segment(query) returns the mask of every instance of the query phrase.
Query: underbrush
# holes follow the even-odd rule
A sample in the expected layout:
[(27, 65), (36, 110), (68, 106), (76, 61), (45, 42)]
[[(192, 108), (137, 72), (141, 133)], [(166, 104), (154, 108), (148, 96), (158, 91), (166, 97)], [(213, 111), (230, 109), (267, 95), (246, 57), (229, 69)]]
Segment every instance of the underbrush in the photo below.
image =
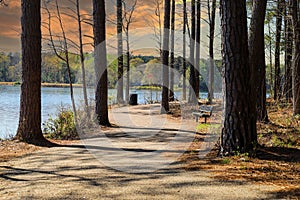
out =
[(292, 104), (288, 103), (276, 103), (268, 99), (268, 112), (269, 122), (265, 123), (258, 123), (257, 129), (258, 131), (258, 141), (260, 145), (257, 147), (256, 157), (252, 157), (247, 154), (240, 154), (238, 151), (234, 156), (228, 157), (219, 157), (219, 145), (203, 158), (199, 157), (200, 153), (199, 148), (202, 144), (203, 138), (207, 131), (209, 125), (200, 123), (197, 127), (198, 134), (188, 150), (179, 159), (183, 164), (183, 168), (188, 171), (195, 170), (207, 170), (211, 172), (216, 179), (233, 181), (238, 180), (242, 181), (276, 185), (281, 187), (273, 193), (275, 198), (299, 199), (300, 193), (300, 116), (293, 116), (292, 109)]
[(269, 123), (258, 123), (258, 140), (261, 145), (268, 147), (277, 147), (296, 148), (300, 148), (300, 116), (293, 116), (292, 109), (292, 104), (284, 103), (286, 104), (275, 104), (269, 103), (268, 108)]
[(54, 139), (69, 140), (73, 139), (77, 139), (79, 138), (78, 134), (76, 130), (76, 127), (74, 119), (74, 114), (72, 110), (67, 108), (61, 107), (60, 107), (58, 113), (56, 117), (50, 117), (43, 125), (43, 132), (47, 138)]

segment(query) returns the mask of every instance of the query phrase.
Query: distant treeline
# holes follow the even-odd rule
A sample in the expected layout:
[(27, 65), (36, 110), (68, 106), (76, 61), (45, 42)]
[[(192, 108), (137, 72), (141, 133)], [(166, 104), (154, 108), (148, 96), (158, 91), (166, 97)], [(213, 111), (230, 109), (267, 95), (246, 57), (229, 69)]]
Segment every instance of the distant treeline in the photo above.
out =
[[(130, 81), (131, 87), (145, 85), (158, 85), (162, 83), (161, 74), (161, 66), (159, 58), (152, 56), (145, 56), (139, 55), (137, 56), (132, 56), (130, 60), (131, 67), (130, 72)], [(56, 55), (52, 53), (42, 53), (42, 83), (57, 83), (68, 84), (70, 81), (65, 63), (58, 59)], [(6, 53), (2, 52), (0, 55), (0, 82), (21, 82), (21, 53)], [(70, 54), (71, 70), (72, 77), (71, 80), (73, 84), (82, 84), (82, 75), (80, 61), (80, 57), (74, 54)], [(110, 88), (115, 88), (117, 83), (117, 58), (111, 55), (108, 55), (108, 80)], [(88, 52), (85, 56), (85, 62), (86, 78), (88, 86), (93, 86), (95, 77), (94, 72), (93, 54)], [(207, 60), (201, 58), (200, 66), (201, 78), (200, 91), (207, 91), (206, 80), (207, 82)], [(175, 70), (179, 72), (175, 76), (175, 82), (177, 87), (182, 87), (182, 64), (183, 60), (180, 56), (175, 59)], [(216, 61), (217, 70), (220, 71), (221, 65), (221, 61)], [(215, 79), (220, 82), (220, 75), (216, 75)], [(187, 72), (187, 80), (189, 77), (189, 72)], [(125, 62), (123, 66), (127, 66)]]

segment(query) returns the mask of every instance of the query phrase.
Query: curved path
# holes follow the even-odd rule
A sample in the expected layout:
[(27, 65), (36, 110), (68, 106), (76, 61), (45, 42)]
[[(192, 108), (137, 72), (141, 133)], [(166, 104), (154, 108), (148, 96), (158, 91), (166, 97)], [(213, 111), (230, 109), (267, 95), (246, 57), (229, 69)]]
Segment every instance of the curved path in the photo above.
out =
[(184, 171), (176, 160), (188, 146), (193, 138), (195, 123), (190, 121), (182, 123), (167, 116), (158, 115), (159, 106), (139, 106), (135, 107), (114, 109), (111, 113), (111, 118), (119, 127), (94, 133), (92, 138), (82, 140), (82, 144), (41, 150), (25, 156), (8, 162), (0, 163), (0, 199), (229, 199), (264, 199), (273, 198), (271, 192), (279, 188), (273, 186), (252, 184), (240, 181), (221, 181), (213, 179), (210, 173), (205, 171)]

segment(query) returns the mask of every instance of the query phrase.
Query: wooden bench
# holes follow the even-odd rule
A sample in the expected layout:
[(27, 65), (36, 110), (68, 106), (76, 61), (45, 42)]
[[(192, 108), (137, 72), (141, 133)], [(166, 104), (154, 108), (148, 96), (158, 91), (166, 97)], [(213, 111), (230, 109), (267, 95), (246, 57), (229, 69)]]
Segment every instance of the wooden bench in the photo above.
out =
[(194, 112), (191, 114), (195, 117), (196, 121), (197, 122), (198, 122), (198, 118), (203, 117), (205, 118), (205, 123), (207, 123), (207, 118), (211, 117), (213, 109), (213, 106), (207, 106), (202, 105), (202, 107), (201, 105), (199, 111), (195, 112)]

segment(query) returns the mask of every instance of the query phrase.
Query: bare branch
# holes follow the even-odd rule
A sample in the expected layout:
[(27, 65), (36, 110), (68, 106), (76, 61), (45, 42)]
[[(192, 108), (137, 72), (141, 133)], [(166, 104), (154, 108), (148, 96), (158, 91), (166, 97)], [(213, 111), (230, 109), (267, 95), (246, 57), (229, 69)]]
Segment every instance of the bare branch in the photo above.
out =
[(5, 0), (0, 0), (0, 6), (8, 6), (8, 5)]
[(55, 45), (52, 33), (51, 26), (51, 21), (52, 17), (47, 5), (46, 1), (44, 4), (44, 8), (46, 11), (48, 15), (48, 30), (50, 38), (49, 41), (50, 39), (51, 44), (50, 44), (54, 52), (58, 58), (64, 61), (66, 60), (58, 53), (56, 45)]
[(127, 7), (126, 7), (127, 5), (125, 1), (124, 0), (122, 1), (123, 3), (124, 9), (124, 13), (123, 20), (124, 18), (123, 26), (125, 33), (128, 34), (130, 25), (133, 21), (133, 14), (135, 10), (138, 0), (135, 0), (133, 4), (131, 6), (129, 10), (127, 12)]
[(88, 19), (82, 19), (82, 22), (88, 25), (93, 26), (93, 21)]

